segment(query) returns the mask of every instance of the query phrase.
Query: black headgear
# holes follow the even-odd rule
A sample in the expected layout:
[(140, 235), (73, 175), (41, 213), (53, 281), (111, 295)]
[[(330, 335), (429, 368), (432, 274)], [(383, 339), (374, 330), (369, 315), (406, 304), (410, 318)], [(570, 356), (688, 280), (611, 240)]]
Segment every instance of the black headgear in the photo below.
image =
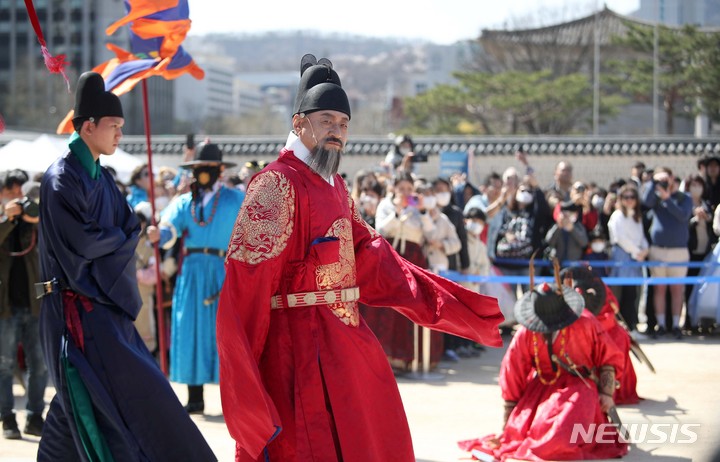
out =
[(582, 296), (585, 301), (585, 307), (596, 316), (601, 312), (606, 302), (607, 294), (604, 283), (601, 278), (594, 273), (589, 267), (573, 267), (563, 269), (560, 274), (562, 281), (569, 275), (573, 281), (573, 288)]
[(321, 110), (333, 110), (344, 113), (350, 118), (351, 114), (349, 102), (347, 95), (343, 89), (338, 75), (333, 69), (332, 64), (327, 58), (322, 58), (318, 61), (312, 54), (306, 54), (301, 61), (301, 77), (295, 102), (293, 114), (305, 113), (305, 114)]
[(123, 110), (118, 96), (110, 92), (105, 90), (105, 83), (102, 76), (95, 72), (85, 72), (79, 77), (76, 93), (73, 121), (77, 121), (87, 119), (92, 117), (96, 119), (107, 116), (118, 117), (123, 118)]
[(211, 164), (224, 165), (229, 168), (237, 165), (235, 163), (225, 162), (222, 161), (223, 154), (218, 145), (214, 143), (204, 142), (197, 145), (194, 160), (180, 164), (180, 167), (193, 167), (200, 164)]
[(549, 333), (559, 330), (572, 324), (580, 317), (585, 305), (583, 297), (572, 289), (567, 287), (558, 288), (554, 285), (544, 283), (523, 294), (522, 298), (517, 301), (514, 308), (514, 314), (517, 321), (531, 331), (542, 333)]

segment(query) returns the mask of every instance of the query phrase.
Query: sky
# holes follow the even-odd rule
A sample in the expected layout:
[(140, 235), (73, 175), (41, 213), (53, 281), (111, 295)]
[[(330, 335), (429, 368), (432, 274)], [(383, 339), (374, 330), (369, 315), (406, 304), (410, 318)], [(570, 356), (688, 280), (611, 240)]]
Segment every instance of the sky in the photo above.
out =
[(482, 28), (508, 28), (513, 29), (553, 24), (584, 16), (605, 4), (611, 9), (621, 14), (628, 14), (638, 9), (640, 0), (348, 0), (336, 2), (305, 2), (294, 0), (268, 0), (257, 2), (250, 2), (235, 0), (189, 0), (190, 17), (193, 22), (189, 35), (202, 35), (213, 32), (230, 32), (254, 34), (285, 30), (309, 30), (321, 32), (389, 38), (421, 39), (440, 44), (449, 44), (461, 40), (477, 38)]

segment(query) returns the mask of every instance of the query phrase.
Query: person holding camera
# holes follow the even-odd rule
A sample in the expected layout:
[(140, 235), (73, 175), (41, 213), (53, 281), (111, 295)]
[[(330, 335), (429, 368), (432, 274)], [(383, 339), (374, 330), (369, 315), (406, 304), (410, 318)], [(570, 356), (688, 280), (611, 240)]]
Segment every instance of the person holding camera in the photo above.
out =
[[(395, 249), (403, 257), (412, 263), (422, 268), (428, 268), (428, 263), (423, 247), (434, 236), (435, 228), (433, 220), (425, 210), (422, 196), (417, 194), (414, 178), (409, 172), (397, 173), (394, 180), (392, 194), (381, 200), (376, 211), (376, 229)], [(376, 310), (366, 320), (382, 345), (396, 373), (403, 373), (407, 372), (414, 357), (412, 322), (394, 310)]]
[[(667, 166), (654, 169), (652, 183), (642, 192), (642, 204), (652, 211), (650, 230), (650, 241), (649, 260), (670, 263), (688, 262), (690, 258), (688, 249), (689, 233), (688, 223), (693, 212), (692, 198), (678, 190), (678, 186), (671, 170)], [(666, 293), (669, 287), (671, 296), (672, 334), (677, 340), (682, 337), (679, 321), (684, 299), (684, 284), (659, 284), (654, 286), (653, 301), (657, 323), (657, 330), (653, 333), (653, 337), (663, 336), (666, 332)], [(688, 268), (684, 266), (651, 266), (650, 271), (652, 277), (670, 277), (681, 278), (686, 276)]]
[(14, 413), (13, 376), (17, 363), (18, 344), (21, 344), (28, 371), (27, 387), (27, 417), (23, 433), (41, 437), (43, 426), (44, 394), (48, 379), (48, 374), (39, 340), (39, 317), (40, 303), (32, 294), (33, 283), (39, 278), (37, 241), (38, 204), (23, 193), (22, 186), (28, 182), (28, 175), (23, 170), (11, 170), (3, 174), (1, 180), (3, 209), (0, 215), (0, 412), (3, 424), (3, 437), (7, 439), (20, 439), (21, 435)]
[(427, 162), (427, 154), (419, 153), (415, 151), (415, 144), (409, 134), (397, 136), (386, 157), (384, 163), (394, 171), (399, 172), (406, 172), (411, 173), (415, 171), (414, 163), (421, 162)]
[(551, 257), (555, 257), (561, 262), (581, 260), (589, 243), (588, 233), (582, 222), (580, 216), (583, 208), (571, 200), (560, 204), (560, 214), (556, 218), (556, 223), (550, 228), (545, 237), (548, 247), (548, 253)]

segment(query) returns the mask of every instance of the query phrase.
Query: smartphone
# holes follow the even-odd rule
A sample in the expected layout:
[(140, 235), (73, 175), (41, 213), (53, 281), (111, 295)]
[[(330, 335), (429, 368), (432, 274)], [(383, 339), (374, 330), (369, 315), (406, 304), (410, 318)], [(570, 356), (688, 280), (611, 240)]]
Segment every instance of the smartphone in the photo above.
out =
[(409, 206), (418, 207), (419, 205), (419, 197), (416, 195), (412, 195), (407, 197), (407, 205)]

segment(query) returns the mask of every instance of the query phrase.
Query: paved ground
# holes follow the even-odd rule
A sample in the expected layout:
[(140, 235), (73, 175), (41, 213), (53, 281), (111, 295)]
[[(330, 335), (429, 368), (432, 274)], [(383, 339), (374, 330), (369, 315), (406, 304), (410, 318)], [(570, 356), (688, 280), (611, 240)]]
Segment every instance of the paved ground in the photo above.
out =
[[(651, 374), (646, 367), (635, 362), (639, 382), (638, 393), (645, 398), (639, 405), (623, 406), (618, 410), (625, 424), (651, 423), (656, 424), (678, 423), (691, 425), (666, 438), (677, 442), (654, 443), (646, 441), (635, 445), (623, 460), (631, 462), (661, 462), (710, 461), (713, 450), (720, 447), (717, 430), (720, 419), (720, 394), (717, 389), (720, 379), (720, 370), (717, 366), (720, 353), (720, 337), (702, 338), (694, 337), (681, 340), (640, 341), (656, 368), (657, 374)], [(499, 365), (504, 349), (489, 349), (478, 358), (465, 359), (457, 363), (442, 364), (444, 376), (441, 380), (413, 380), (402, 378), (398, 380), (413, 436), (418, 462), (457, 462), (468, 456), (457, 448), (456, 441), (496, 432), (500, 429), (502, 409), (497, 378)], [(206, 393), (206, 415), (194, 419), (221, 461), (233, 461), (234, 447), (222, 418), (217, 386), (208, 386)], [(20, 441), (0, 440), (0, 462), (25, 462), (35, 460), (38, 438), (27, 437)], [(16, 409), (23, 409), (22, 387), (15, 384)], [(185, 386), (173, 385), (180, 399), (184, 401), (186, 397)], [(687, 433), (697, 433), (697, 441), (688, 444), (678, 442), (690, 438)], [(658, 441), (663, 437), (648, 432), (648, 439)], [(21, 429), (24, 422), (24, 412), (19, 412), (18, 419)], [(47, 395), (48, 402), (55, 391), (49, 387)], [(673, 427), (656, 427), (661, 433)]]

